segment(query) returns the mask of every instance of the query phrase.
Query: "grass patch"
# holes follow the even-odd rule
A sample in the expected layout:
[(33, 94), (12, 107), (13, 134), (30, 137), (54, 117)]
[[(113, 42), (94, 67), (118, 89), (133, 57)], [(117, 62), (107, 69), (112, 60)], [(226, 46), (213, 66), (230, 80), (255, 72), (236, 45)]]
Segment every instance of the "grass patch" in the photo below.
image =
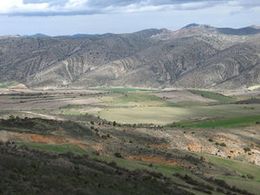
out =
[(229, 159), (225, 159), (218, 157), (210, 155), (205, 155), (206, 159), (210, 162), (219, 167), (223, 167), (229, 169), (238, 173), (242, 176), (243, 175), (248, 175), (253, 176), (253, 180), (259, 182), (260, 184), (260, 167), (259, 167), (255, 165), (238, 161)]
[[(123, 123), (136, 124), (140, 123), (151, 124), (151, 123), (156, 124), (166, 125), (175, 122), (174, 125), (169, 126), (176, 126), (181, 127), (181, 126), (202, 128), (200, 127), (218, 127), (227, 126), (225, 127), (246, 126), (252, 124), (257, 121), (258, 117), (260, 114), (260, 105), (251, 105), (255, 108), (253, 109), (244, 108), (244, 106), (238, 105), (229, 104), (225, 105), (203, 106), (181, 107), (168, 107), (163, 105), (165, 104), (150, 106), (144, 105), (140, 102), (141, 106), (127, 107), (117, 107), (105, 109), (101, 110), (98, 114), (100, 117), (105, 119), (109, 121), (115, 121), (119, 123)], [(198, 121), (204, 118), (209, 119), (207, 120)], [(216, 120), (218, 122), (213, 122)]]
[(180, 108), (161, 107), (157, 106), (153, 107), (151, 106), (143, 107), (139, 106), (141, 107), (125, 108), (113, 108), (101, 111), (99, 115), (100, 117), (105, 119), (109, 121), (115, 121), (119, 123), (130, 124), (152, 124), (150, 123), (157, 124), (167, 124), (172, 122), (173, 121), (177, 120), (177, 121), (182, 119), (186, 116), (190, 114), (189, 113), (188, 109)]
[(176, 166), (171, 166), (158, 164), (154, 164), (151, 166), (150, 167), (151, 163), (141, 161), (124, 159), (122, 158), (117, 158), (109, 156), (97, 156), (96, 159), (107, 162), (115, 162), (118, 166), (131, 170), (135, 170), (140, 169), (152, 171), (160, 172), (166, 176), (172, 176), (173, 173), (188, 173), (182, 167)]
[(226, 96), (222, 94), (214, 92), (209, 91), (195, 90), (190, 90), (190, 92), (192, 92), (194, 94), (202, 96), (202, 97), (218, 101), (220, 103), (229, 103), (234, 101), (235, 99), (232, 97)]
[(219, 127), (225, 128), (240, 127), (254, 125), (258, 122), (260, 121), (260, 115), (256, 115), (258, 116), (244, 116), (232, 118), (222, 119), (212, 119), (208, 120), (196, 121), (178, 122), (171, 125), (170, 126), (187, 128), (221, 128)]
[(11, 82), (0, 82), (0, 88), (6, 88), (19, 84), (17, 82), (13, 81)]
[(224, 180), (230, 185), (233, 186), (239, 186), (239, 188), (244, 189), (255, 194), (258, 194), (260, 189), (260, 167), (255, 165), (238, 161), (229, 159), (225, 159), (218, 157), (210, 155), (204, 155), (206, 159), (210, 162), (215, 166), (231, 170), (232, 171), (239, 174), (239, 176), (225, 176), (218, 174), (220, 175), (214, 175), (214, 177)]

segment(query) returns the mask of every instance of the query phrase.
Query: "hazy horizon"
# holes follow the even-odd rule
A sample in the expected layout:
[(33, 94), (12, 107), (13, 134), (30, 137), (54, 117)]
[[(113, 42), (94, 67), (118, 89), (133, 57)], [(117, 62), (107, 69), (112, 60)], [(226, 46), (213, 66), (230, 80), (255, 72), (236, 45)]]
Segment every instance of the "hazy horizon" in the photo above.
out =
[(96, 35), (113, 34), (124, 34), (133, 33), (146, 30), (152, 29), (156, 29), (160, 30), (161, 29), (165, 29), (173, 31), (178, 30), (187, 26), (191, 24), (206, 25), (217, 28), (226, 28), (239, 29), (249, 27), (253, 27), (257, 26), (258, 28), (258, 25), (253, 24), (251, 25), (238, 27), (222, 26), (214, 26), (207, 24), (190, 23), (178, 28), (171, 29), (169, 28), (159, 28), (153, 27), (144, 29), (134, 30), (136, 31), (124, 32), (111, 32), (91, 33), (84, 33), (66, 34), (54, 34), (54, 35), (42, 33), (41, 32), (37, 32), (32, 34), (7, 34), (1, 35), (0, 33), (0, 36), (34, 36), (38, 35), (54, 37), (57, 36), (68, 36), (85, 35)]
[(121, 33), (129, 33), (152, 28), (166, 28), (172, 30), (176, 30), (188, 24), (192, 23), (205, 24), (217, 27), (224, 27), (239, 28), (254, 25), (260, 25), (258, 20), (260, 17), (260, 1), (252, 0), (218, 0), (182, 0), (184, 1), (176, 0), (129, 0), (125, 1), (119, 0), (101, 0), (97, 1), (91, 0), (4, 0), (0, 2), (0, 22), (4, 28), (1, 28), (0, 35), (25, 35), (44, 34), (52, 36), (61, 35), (88, 34)]

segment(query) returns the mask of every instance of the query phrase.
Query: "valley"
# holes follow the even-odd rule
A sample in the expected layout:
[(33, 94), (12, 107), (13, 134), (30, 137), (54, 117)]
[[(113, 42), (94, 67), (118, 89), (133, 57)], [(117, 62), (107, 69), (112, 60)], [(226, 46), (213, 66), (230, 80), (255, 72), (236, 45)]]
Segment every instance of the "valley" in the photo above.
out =
[(260, 195), (260, 0), (0, 0), (0, 195)]
[[(30, 185), (23, 189), (24, 193), (35, 193), (40, 190), (49, 193), (61, 192), (65, 183), (70, 183), (66, 189), (72, 193), (95, 194), (106, 193), (121, 194), (120, 189), (127, 194), (132, 194), (131, 189), (134, 185), (135, 193), (161, 194), (258, 194), (259, 189), (260, 163), (260, 107), (259, 103), (260, 97), (259, 91), (221, 91), (201, 89), (171, 89), (108, 87), (90, 88), (85, 90), (71, 89), (41, 90), (9, 86), (1, 89), (0, 102), (0, 139), (1, 159), (0, 166), (8, 178), (6, 170), (13, 171), (6, 162), (15, 157), (14, 163), (21, 163), (34, 165), (11, 173), (18, 178), (26, 177)], [(42, 178), (37, 176), (35, 181), (31, 180), (33, 171), (36, 175), (48, 167), (55, 173), (60, 170), (58, 175), (53, 175), (49, 172), (44, 172), (46, 178), (74, 178), (76, 184), (68, 180), (62, 182), (55, 181), (55, 188), (50, 188), (37, 184), (43, 182)], [(27, 183), (15, 184), (13, 179), (0, 182), (2, 192), (7, 190), (7, 182), (18, 189)], [(124, 181), (121, 189), (117, 184), (117, 179)], [(95, 174), (96, 182), (92, 179), (91, 174)], [(110, 175), (113, 171), (113, 180), (109, 180)], [(84, 184), (78, 181), (80, 177)], [(154, 190), (152, 186), (159, 190)]]

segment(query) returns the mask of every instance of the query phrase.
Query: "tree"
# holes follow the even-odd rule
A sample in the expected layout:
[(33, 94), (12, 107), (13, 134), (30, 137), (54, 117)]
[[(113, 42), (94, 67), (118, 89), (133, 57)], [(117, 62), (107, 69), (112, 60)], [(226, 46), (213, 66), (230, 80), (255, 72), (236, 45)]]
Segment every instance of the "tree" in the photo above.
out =
[(116, 121), (113, 121), (113, 126), (116, 126), (117, 125)]

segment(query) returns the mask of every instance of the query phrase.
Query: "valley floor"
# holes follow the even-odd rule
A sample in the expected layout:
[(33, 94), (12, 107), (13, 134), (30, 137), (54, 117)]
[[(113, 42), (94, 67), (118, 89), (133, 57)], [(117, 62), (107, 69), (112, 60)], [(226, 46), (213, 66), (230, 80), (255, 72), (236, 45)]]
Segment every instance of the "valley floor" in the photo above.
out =
[[(260, 92), (238, 94), (227, 92), (222, 94), (217, 92), (201, 90), (169, 90), (122, 88), (100, 88), (88, 90), (67, 90), (45, 91), (28, 90), (22, 91), (4, 89), (0, 95), (0, 133), (1, 151), (0, 170), (4, 170), (5, 179), (1, 179), (0, 184), (1, 193), (14, 193), (22, 189), (25, 194), (37, 194), (41, 192), (51, 194), (77, 193), (82, 194), (132, 194), (131, 188), (135, 188), (135, 194), (258, 194), (260, 183)], [(63, 178), (63, 182), (68, 184), (64, 191), (64, 184), (55, 182), (55, 186), (48, 182)], [(43, 177), (38, 176), (47, 169), (55, 170), (56, 175), (47, 172)], [(10, 159), (14, 160), (11, 168), (8, 163)], [(20, 186), (16, 181), (23, 180)], [(91, 174), (95, 175), (93, 182)]]

